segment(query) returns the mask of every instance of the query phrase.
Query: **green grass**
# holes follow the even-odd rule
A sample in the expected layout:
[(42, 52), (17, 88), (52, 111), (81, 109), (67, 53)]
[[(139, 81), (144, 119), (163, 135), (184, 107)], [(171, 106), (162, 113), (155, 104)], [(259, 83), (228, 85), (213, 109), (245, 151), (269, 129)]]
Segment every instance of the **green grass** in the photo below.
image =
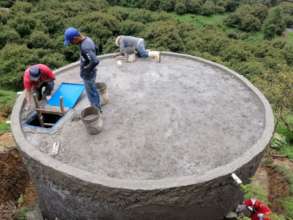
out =
[(264, 40), (264, 34), (261, 32), (252, 32), (254, 33), (249, 33), (248, 37), (244, 40), (247, 42), (252, 42), (250, 43), (260, 42)]
[(288, 40), (287, 38), (288, 44), (289, 44), (293, 46), (293, 32), (288, 32)]
[(212, 25), (216, 26), (223, 25), (223, 23), (224, 19), (229, 15), (227, 14), (220, 14), (209, 16), (194, 15), (192, 14), (178, 15), (175, 13), (169, 13), (171, 14), (178, 20), (182, 22), (187, 22), (191, 23), (197, 28), (203, 28), (208, 25)]
[(253, 198), (257, 198), (262, 201), (266, 203), (268, 203), (269, 202), (267, 197), (267, 193), (263, 188), (258, 185), (256, 185), (251, 183), (249, 184), (243, 185), (242, 184), (241, 189), (244, 193), (244, 198), (246, 199)]
[(1, 111), (0, 114), (3, 116), (8, 116), (8, 115), (11, 111), (11, 110), (16, 98), (16, 93), (14, 91), (4, 90), (0, 90), (0, 107)]
[[(282, 121), (280, 121), (277, 126), (275, 134), (271, 144), (271, 147), (279, 152), (284, 155), (288, 156), (289, 160), (293, 160), (293, 136), (292, 132), (289, 131)], [(291, 114), (286, 117), (287, 124), (288, 123), (292, 128), (293, 126), (293, 115)]]
[(9, 131), (10, 131), (10, 125), (8, 124), (4, 121), (2, 122), (0, 122), (0, 135)]
[(286, 216), (288, 219), (292, 219), (293, 217), (293, 172), (288, 169), (287, 167), (281, 166), (275, 166), (276, 170), (282, 174), (286, 179), (288, 181), (289, 187), (289, 191), (290, 195), (286, 198), (282, 199), (282, 201), (281, 201), (286, 214)]
[(286, 211), (286, 215), (287, 217), (292, 219), (293, 217), (293, 196), (289, 197), (288, 197), (282, 201), (282, 204)]

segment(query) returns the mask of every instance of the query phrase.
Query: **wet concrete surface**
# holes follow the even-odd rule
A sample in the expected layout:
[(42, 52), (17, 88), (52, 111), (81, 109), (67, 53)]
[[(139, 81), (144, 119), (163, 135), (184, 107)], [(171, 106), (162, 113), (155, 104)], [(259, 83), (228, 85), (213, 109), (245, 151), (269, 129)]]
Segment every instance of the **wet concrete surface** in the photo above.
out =
[[(238, 79), (218, 68), (193, 60), (178, 57), (164, 56), (161, 63), (139, 59), (134, 63), (124, 63), (120, 68), (116, 64), (115, 59), (104, 59), (99, 66), (97, 81), (106, 82), (111, 102), (103, 107), (103, 117), (104, 125), (103, 132), (97, 135), (88, 135), (81, 121), (66, 120), (63, 126), (53, 134), (42, 134), (35, 132), (27, 132), (26, 137), (35, 147), (45, 153), (49, 153), (55, 141), (60, 141), (61, 147), (59, 153), (55, 158), (67, 164), (95, 174), (121, 179), (138, 180), (153, 180), (171, 177), (178, 177), (203, 174), (208, 171), (236, 160), (253, 146), (263, 133), (265, 124), (263, 105), (256, 95)], [(79, 66), (58, 76), (58, 82), (81, 82), (79, 75)], [(85, 94), (74, 110), (80, 111), (89, 105), (87, 98)]]

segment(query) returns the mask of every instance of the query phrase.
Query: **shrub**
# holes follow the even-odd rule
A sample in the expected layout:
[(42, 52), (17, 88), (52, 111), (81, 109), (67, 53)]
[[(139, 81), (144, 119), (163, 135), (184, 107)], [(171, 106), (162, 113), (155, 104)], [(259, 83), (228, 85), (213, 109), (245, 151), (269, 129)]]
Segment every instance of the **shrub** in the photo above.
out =
[[(225, 24), (228, 26), (232, 27), (236, 27), (241, 30), (249, 32), (258, 31), (261, 29), (261, 22), (258, 17), (257, 17), (253, 14), (257, 14), (258, 11), (265, 10), (262, 8), (258, 8), (260, 9), (255, 10), (253, 6), (247, 5), (241, 5), (236, 11), (230, 15), (225, 19)], [(264, 15), (260, 16), (261, 17)]]
[(164, 21), (162, 22), (155, 22), (149, 25), (142, 34), (147, 39), (149, 43), (149, 47), (153, 47), (155, 49), (166, 50), (170, 50), (176, 52), (184, 51), (184, 47), (183, 40), (181, 37), (182, 33), (180, 33), (180, 30), (176, 23), (168, 21)]
[(176, 0), (160, 0), (159, 10), (160, 9), (166, 11), (173, 11), (175, 7)]
[(200, 12), (201, 7), (202, 3), (202, 1), (200, 0), (186, 0), (186, 4), (187, 12), (192, 13), (194, 13), (199, 14)]
[(144, 29), (144, 25), (143, 23), (129, 20), (126, 20), (120, 23), (120, 30), (119, 32), (124, 35), (135, 35), (142, 31)]
[(52, 47), (52, 45), (51, 40), (49, 36), (43, 32), (39, 31), (36, 31), (31, 34), (28, 44), (28, 48), (44, 48), (44, 49)]
[(5, 24), (6, 24), (8, 19), (9, 13), (9, 9), (1, 8), (0, 9), (0, 23)]
[(185, 1), (183, 0), (177, 0), (175, 6), (175, 12), (180, 15), (181, 15), (187, 12), (187, 7), (186, 9)]
[(265, 21), (263, 26), (264, 32), (264, 38), (267, 39), (271, 39), (275, 37), (277, 35), (281, 35), (284, 31), (286, 27), (286, 23), (285, 22), (283, 13), (281, 8), (279, 7), (278, 7), (271, 9), (268, 16)]
[(29, 16), (21, 13), (16, 16), (12, 18), (14, 19), (9, 20), (8, 24), (12, 27), (18, 32), (21, 37), (24, 37), (31, 34), (32, 30), (35, 28), (36, 24), (36, 23), (35, 19), (31, 16)]
[(23, 71), (25, 70), (26, 66), (33, 63), (37, 63), (38, 59), (37, 55), (32, 51), (28, 49), (25, 45), (10, 44), (6, 44), (6, 45), (0, 52), (0, 87), (9, 88), (22, 88), (22, 84), (21, 83)]
[(208, 0), (202, 5), (201, 10), (201, 14), (204, 15), (208, 16), (214, 14), (216, 10), (216, 6), (214, 2), (210, 0)]
[(6, 44), (7, 43), (14, 42), (18, 42), (20, 40), (20, 36), (19, 35), (15, 30), (10, 28), (6, 26), (0, 26), (1, 27), (0, 38), (0, 49), (3, 48)]
[(144, 3), (144, 7), (149, 10), (157, 10), (159, 9), (160, 1), (161, 0), (146, 0)]
[(287, 64), (292, 66), (293, 64), (293, 46), (291, 45), (287, 45), (284, 49), (284, 54)]
[(248, 15), (244, 17), (241, 20), (240, 29), (244, 31), (251, 32), (259, 31), (261, 28), (261, 24), (260, 20), (252, 15)]

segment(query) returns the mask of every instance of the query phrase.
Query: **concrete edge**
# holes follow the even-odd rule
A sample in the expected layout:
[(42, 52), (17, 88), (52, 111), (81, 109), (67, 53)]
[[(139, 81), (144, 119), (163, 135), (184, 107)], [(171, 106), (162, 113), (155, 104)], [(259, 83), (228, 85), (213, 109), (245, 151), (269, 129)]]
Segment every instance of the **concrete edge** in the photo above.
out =
[[(187, 59), (195, 60), (220, 69), (234, 76), (252, 91), (258, 98), (263, 105), (265, 112), (265, 127), (261, 138), (247, 151), (240, 157), (225, 165), (209, 171), (203, 175), (199, 176), (189, 176), (174, 178), (166, 178), (158, 180), (135, 180), (133, 181), (101, 176), (73, 167), (56, 160), (48, 155), (42, 153), (30, 144), (26, 139), (23, 132), (20, 121), (20, 114), (24, 104), (24, 94), (18, 97), (14, 106), (11, 117), (11, 126), (13, 135), (16, 142), (21, 151), (40, 163), (44, 166), (73, 177), (79, 178), (83, 181), (108, 187), (115, 188), (120, 188), (136, 190), (150, 190), (190, 185), (206, 182), (215, 178), (228, 175), (234, 172), (240, 167), (246, 164), (259, 154), (265, 150), (266, 146), (270, 143), (274, 130), (274, 117), (271, 107), (269, 103), (262, 93), (245, 78), (242, 76), (222, 65), (194, 56), (169, 52), (161, 52), (162, 55), (179, 57)], [(79, 62), (75, 62), (59, 69), (55, 71), (57, 75), (79, 65)], [(101, 60), (113, 57), (117, 53), (115, 53), (98, 56)]]

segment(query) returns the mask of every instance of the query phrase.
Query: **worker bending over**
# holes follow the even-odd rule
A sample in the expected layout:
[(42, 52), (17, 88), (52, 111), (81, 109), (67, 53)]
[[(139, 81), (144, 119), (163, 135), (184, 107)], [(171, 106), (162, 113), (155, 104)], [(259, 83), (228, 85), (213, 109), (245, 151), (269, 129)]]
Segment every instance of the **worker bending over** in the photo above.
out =
[(32, 97), (33, 93), (36, 93), (38, 100), (44, 99), (51, 94), (52, 91), (54, 87), (55, 74), (53, 72), (49, 67), (43, 64), (37, 64), (29, 67), (25, 70), (23, 78), (23, 82), (25, 91), (26, 102), (27, 101), (26, 109), (30, 108), (32, 104)]
[(115, 43), (120, 49), (120, 54), (124, 56), (128, 57), (128, 61), (132, 62), (135, 58), (133, 60), (132, 56), (136, 53), (138, 57), (145, 58), (149, 57), (153, 58), (157, 61), (160, 62), (160, 52), (158, 51), (154, 51), (146, 50), (145, 47), (145, 43), (143, 38), (141, 38), (130, 36), (125, 36), (121, 35), (116, 38)]

